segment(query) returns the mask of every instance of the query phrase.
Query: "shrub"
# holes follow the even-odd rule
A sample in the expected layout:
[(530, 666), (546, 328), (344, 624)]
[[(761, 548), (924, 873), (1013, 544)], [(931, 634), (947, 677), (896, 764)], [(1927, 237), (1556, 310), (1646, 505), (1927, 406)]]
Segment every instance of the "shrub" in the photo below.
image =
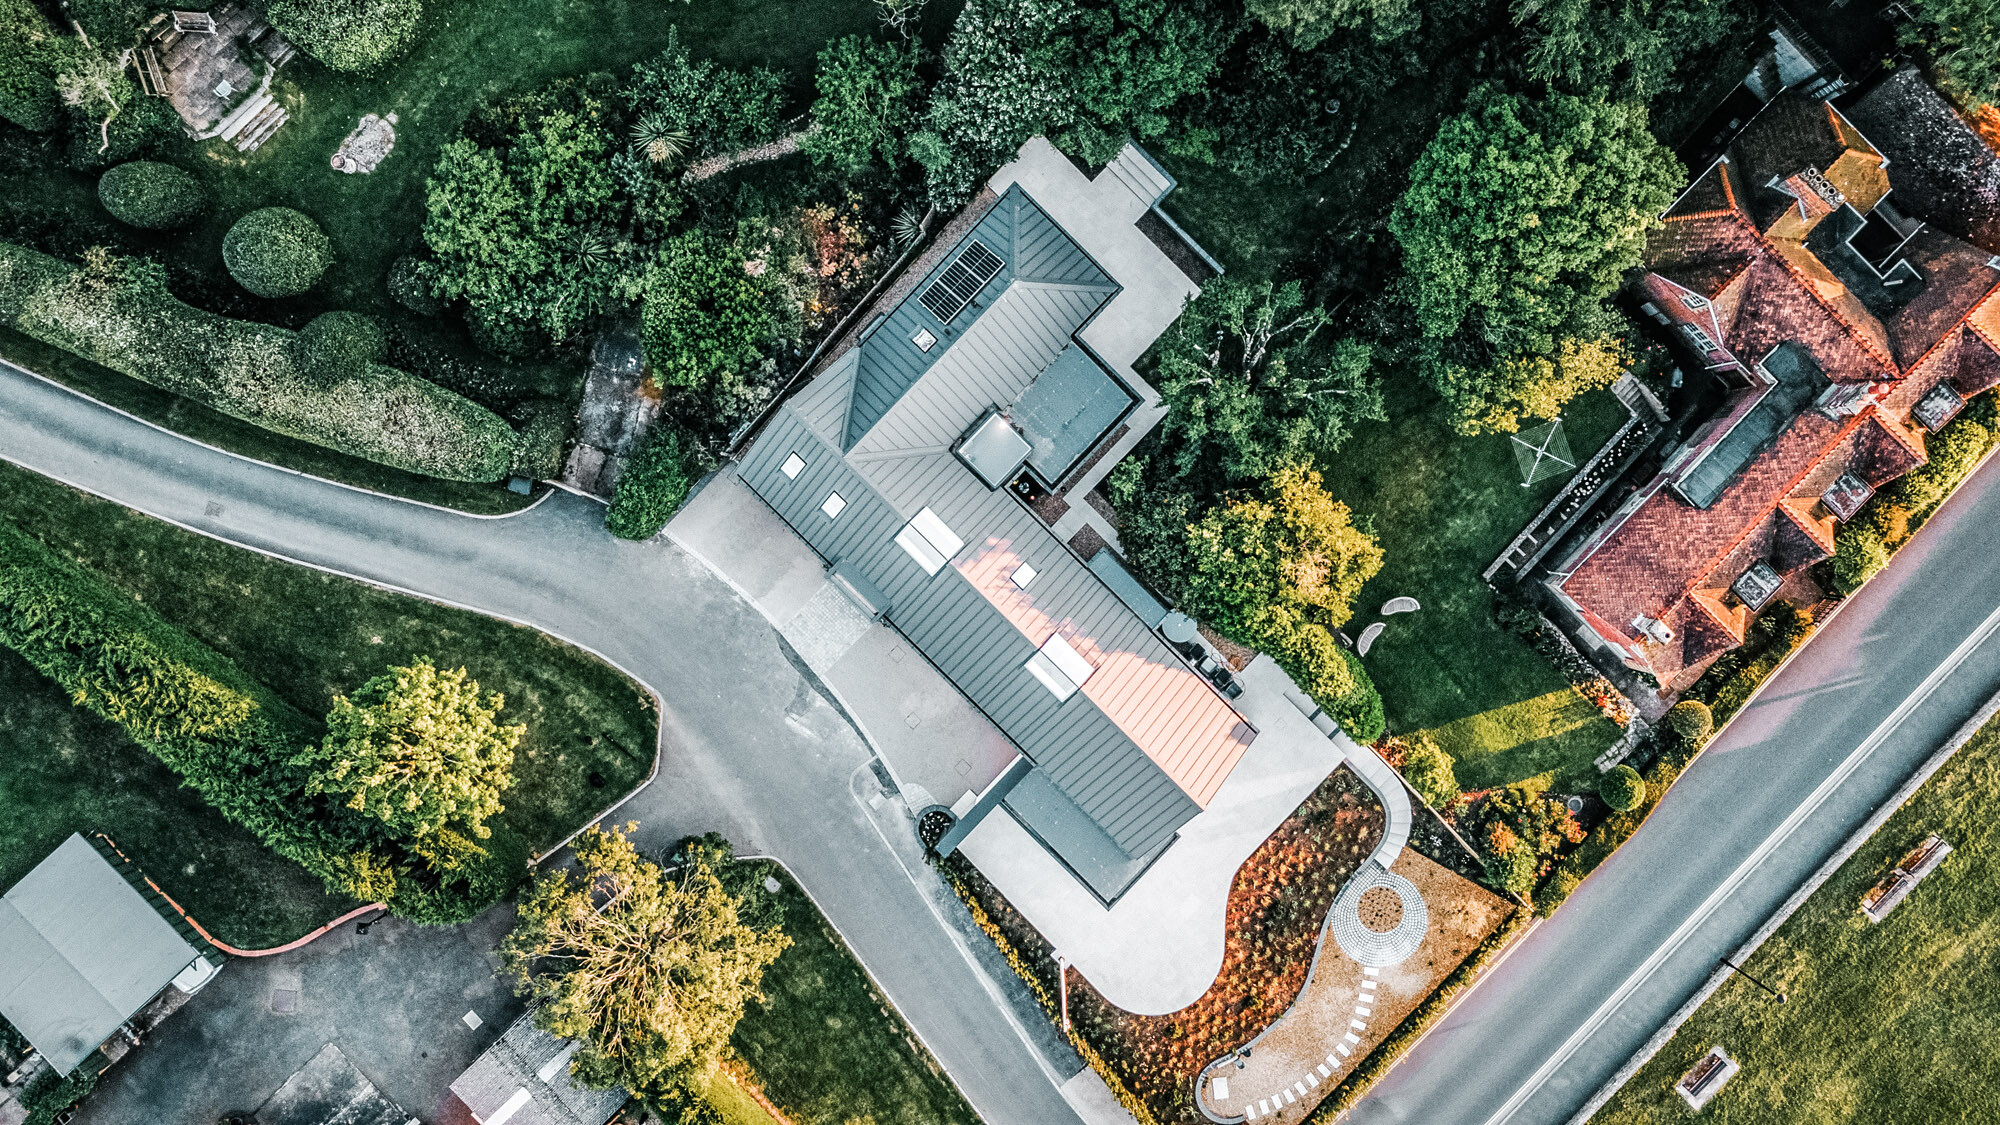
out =
[(1484, 875), (1489, 884), (1507, 893), (1525, 898), (1533, 892), (1537, 875), (1538, 859), (1533, 848), (1523, 841), (1515, 840), (1512, 846), (1483, 858)]
[(1447, 808), (1457, 801), (1460, 791), (1450, 756), (1428, 735), (1419, 734), (1409, 737), (1407, 756), (1403, 772), (1410, 785), (1434, 808)]
[(232, 277), (252, 294), (269, 298), (283, 298), (303, 293), (318, 281), (332, 261), (332, 245), (320, 226), (304, 214), (288, 208), (267, 207), (246, 214), (230, 227), (223, 244), (223, 260)]
[(334, 310), (317, 316), (300, 331), (297, 340), (300, 364), (315, 377), (332, 380), (347, 371), (364, 369), (383, 360), (387, 351), (386, 335), (379, 323), (367, 316), (352, 311)]
[(637, 540), (649, 539), (661, 530), (682, 504), (700, 471), (701, 458), (682, 435), (667, 425), (657, 427), (647, 442), (630, 460), (619, 478), (606, 521), (607, 528), (618, 537)]
[(658, 378), (670, 386), (693, 388), (712, 394), (726, 394), (741, 383), (741, 373), (762, 357), (762, 347), (774, 332), (773, 299), (762, 277), (752, 271), (737, 248), (695, 229), (675, 238), (647, 279), (643, 315), (644, 348)]
[(63, 106), (56, 87), (56, 72), (66, 63), (76, 44), (60, 35), (31, 0), (0, 0), (0, 116), (32, 132), (47, 132), (56, 128), (63, 118)]
[(92, 251), (83, 268), (0, 242), (0, 323), (134, 378), (266, 429), (401, 469), (453, 480), (493, 481), (505, 474), (514, 442), (512, 430), (493, 412), (403, 371), (373, 364), (338, 374), (333, 381), (307, 374), (297, 362), (296, 333), (272, 326), (227, 319), (184, 304), (168, 293), (160, 267)]
[(193, 175), (173, 165), (150, 161), (134, 161), (111, 168), (99, 180), (98, 193), (101, 203), (115, 218), (129, 225), (152, 230), (165, 230), (185, 226), (195, 218), (206, 202), (206, 193)]
[(1836, 554), (1827, 564), (1832, 592), (1843, 597), (1851, 595), (1889, 563), (1890, 553), (1879, 532), (1874, 527), (1860, 523), (1852, 523), (1840, 529), (1836, 537)]
[(1616, 812), (1627, 812), (1637, 807), (1646, 797), (1646, 784), (1640, 774), (1630, 766), (1621, 764), (1606, 773), (1599, 781), (1599, 793), (1608, 806)]
[[(784, 98), (784, 76), (767, 68), (734, 69), (691, 57), (680, 42), (676, 30), (670, 29), (666, 45), (657, 56), (634, 66), (625, 98), (654, 140), (667, 133), (686, 138), (681, 154), (692, 159), (736, 150), (773, 140), (778, 134)], [(647, 148), (640, 137), (633, 138)], [(664, 157), (664, 150), (652, 149)]]
[(303, 51), (336, 71), (370, 71), (401, 54), (413, 38), (422, 10), (419, 0), (270, 0), (267, 13), (272, 24)]
[(1919, 517), (1927, 517), (1977, 465), (1994, 443), (1995, 434), (1977, 421), (1962, 414), (1931, 437), (1927, 445), (1928, 461), (1885, 489), (1897, 503)]
[(545, 480), (557, 478), (562, 473), (562, 456), (570, 432), (572, 413), (561, 402), (549, 401), (535, 405), (519, 429), (510, 474), (534, 480)]
[(414, 256), (402, 255), (394, 260), (387, 275), (386, 288), (391, 299), (406, 309), (421, 316), (435, 316), (444, 310), (444, 303), (434, 296), (422, 262)]
[(76, 1105), (97, 1087), (100, 1075), (98, 1067), (83, 1064), (64, 1076), (58, 1076), (53, 1070), (43, 1069), (29, 1084), (20, 1097), (21, 1106), (28, 1112), (22, 1125), (52, 1125), (63, 1112)]
[(1380, 694), (1358, 658), (1338, 645), (1323, 627), (1307, 624), (1284, 632), (1259, 638), (1259, 644), (1308, 696), (1339, 723), (1348, 736), (1364, 744), (1371, 744), (1385, 733), (1386, 723)]
[(1679, 702), (1669, 709), (1665, 717), (1665, 723), (1682, 742), (1691, 747), (1698, 748), (1706, 742), (1715, 729), (1712, 711), (1704, 702), (1694, 699), (1687, 699)]

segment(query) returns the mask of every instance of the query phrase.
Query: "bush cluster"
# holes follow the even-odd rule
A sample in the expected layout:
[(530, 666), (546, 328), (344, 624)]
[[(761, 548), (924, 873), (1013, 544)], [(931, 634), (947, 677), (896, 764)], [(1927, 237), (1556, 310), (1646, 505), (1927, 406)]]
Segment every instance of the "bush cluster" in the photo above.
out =
[(1709, 707), (1714, 724), (1726, 723), (1749, 699), (1760, 683), (1793, 651), (1803, 644), (1814, 628), (1812, 613), (1781, 600), (1763, 612), (1753, 623), (1745, 644), (1723, 654), (1683, 695), (1683, 699), (1701, 701)]
[(298, 356), (301, 367), (314, 376), (327, 381), (337, 381), (345, 372), (362, 369), (383, 362), (387, 351), (387, 340), (381, 325), (368, 316), (351, 311), (333, 310), (314, 318), (297, 334)]
[(413, 39), (422, 11), (420, 0), (270, 0), (267, 13), (272, 23), (303, 51), (336, 71), (372, 71), (402, 53)]
[(281, 207), (266, 207), (245, 214), (232, 225), (225, 237), (222, 250), (224, 263), (233, 278), (253, 295), (269, 298), (292, 297), (312, 288), (332, 262), (332, 244), (318, 224), (298, 211)]
[(277, 327), (224, 318), (184, 304), (168, 292), (159, 266), (93, 252), (81, 268), (33, 251), (0, 242), (0, 321), (24, 334), (266, 429), (408, 471), (452, 480), (494, 481), (506, 474), (515, 434), (498, 415), (420, 378), (374, 363), (337, 373), (331, 380), (305, 371), (297, 361), (297, 333)]
[(1673, 705), (1665, 716), (1665, 724), (1684, 744), (1696, 748), (1704, 745), (1714, 731), (1714, 719), (1710, 708), (1699, 699), (1684, 699)]
[(532, 405), (519, 428), (510, 475), (523, 477), (531, 480), (551, 480), (561, 475), (563, 453), (571, 429), (572, 413), (562, 402), (546, 401)]
[(412, 255), (401, 255), (392, 262), (386, 281), (386, 290), (393, 301), (419, 316), (435, 316), (443, 311), (444, 304), (433, 295), (421, 261)]
[(113, 217), (129, 225), (151, 230), (166, 230), (185, 226), (197, 216), (206, 202), (206, 193), (193, 175), (173, 165), (151, 161), (133, 161), (108, 169), (99, 180), (98, 191), (100, 202)]
[(1461, 791), (1456, 778), (1452, 759), (1428, 734), (1419, 734), (1408, 737), (1403, 773), (1410, 786), (1433, 808), (1448, 809), (1458, 801)]
[(33, 132), (47, 132), (56, 128), (63, 120), (63, 106), (56, 89), (56, 73), (77, 51), (76, 41), (60, 36), (32, 0), (0, 0), (0, 117)]
[(680, 507), (695, 480), (705, 471), (705, 459), (700, 450), (670, 426), (662, 424), (630, 459), (618, 482), (605, 524), (615, 536), (643, 541), (657, 534)]

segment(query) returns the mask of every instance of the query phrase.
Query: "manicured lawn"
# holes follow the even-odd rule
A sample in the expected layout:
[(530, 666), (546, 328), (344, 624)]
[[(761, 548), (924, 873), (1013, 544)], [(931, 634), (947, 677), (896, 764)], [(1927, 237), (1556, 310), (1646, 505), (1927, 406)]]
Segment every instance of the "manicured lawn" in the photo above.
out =
[[(180, 530), (0, 462), (0, 515), (103, 575), (235, 661), (309, 716), (325, 715), (335, 694), (353, 690), (386, 667), (429, 655), (443, 668), (465, 666), (482, 687), (506, 695), (504, 719), (526, 725), (526, 734), (516, 753), (515, 782), (500, 820), (541, 848), (560, 839), (647, 775), (657, 742), (657, 718), (650, 697), (608, 664), (535, 631), (283, 563)], [(119, 823), (95, 824), (123, 844), (139, 840)]]
[(319, 879), (265, 848), (252, 834), (223, 818), (190, 789), (182, 788), (176, 775), (114, 725), (72, 705), (60, 689), (11, 651), (0, 647), (0, 890), (10, 886), (49, 854), (72, 832), (102, 831), (222, 941), (249, 949), (283, 944), (357, 904), (323, 892)]
[[(979, 1119), (795, 882), (773, 862), (752, 862), (752, 887), (770, 875), (782, 885), (774, 900), (792, 944), (766, 972), (763, 983), (766, 1003), (753, 1003), (732, 1037), (731, 1048), (748, 1066), (766, 1095), (794, 1125), (974, 1125)], [(732, 1125), (755, 1125), (755, 1118), (731, 1118)]]
[(745, 1091), (718, 1070), (711, 1078), (703, 1093), (708, 1102), (722, 1118), (723, 1125), (781, 1125)]
[[(2000, 990), (2000, 826), (1992, 812), (2000, 803), (2000, 724), (1989, 724), (1888, 821), (1744, 966), (1749, 973), (1787, 994), (1782, 1007), (1741, 978), (1726, 982), (1593, 1120), (1596, 1125), (1652, 1125), (1692, 1117), (1670, 1087), (1700, 1056), (1719, 1043), (1744, 1067), (1703, 1111), (1702, 1120), (1741, 1125), (1790, 1123), (1990, 1122), (2000, 1101)], [(1957, 848), (1882, 924), (1870, 925), (1858, 911), (1858, 897), (1933, 831)]]
[[(1347, 632), (1357, 636), (1391, 596), (1415, 596), (1423, 607), (1418, 613), (1394, 616), (1364, 661), (1383, 694), (1392, 731), (1429, 729), (1457, 761), (1458, 780), (1467, 789), (1495, 786), (1554, 771), (1556, 782), (1594, 783), (1593, 758), (1619, 736), (1618, 728), (1598, 714), (1550, 663), (1492, 621), (1492, 593), (1479, 576), (1562, 484), (1564, 477), (1524, 488), (1507, 436), (1461, 437), (1449, 431), (1434, 395), (1405, 381), (1387, 386), (1389, 422), (1364, 426), (1326, 467), (1328, 488), (1357, 512), (1372, 518), (1386, 557), (1382, 571), (1364, 589)], [(1571, 448), (1581, 462), (1627, 418), (1623, 407), (1605, 390), (1574, 401), (1563, 415)]]

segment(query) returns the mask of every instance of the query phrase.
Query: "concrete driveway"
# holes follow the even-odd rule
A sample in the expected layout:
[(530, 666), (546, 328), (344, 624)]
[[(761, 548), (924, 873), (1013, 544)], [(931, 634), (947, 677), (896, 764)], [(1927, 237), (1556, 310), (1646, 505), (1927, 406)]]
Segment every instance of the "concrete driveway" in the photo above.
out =
[[(530, 625), (599, 653), (654, 689), (663, 703), (660, 777), (616, 815), (642, 821), (641, 843), (654, 848), (688, 832), (723, 831), (746, 853), (774, 854), (791, 868), (976, 1109), (988, 1122), (1039, 1125), (1080, 1120), (1060, 1088), (1083, 1069), (945, 887), (922, 866), (912, 827), (897, 803), (882, 799), (867, 744), (788, 656), (778, 634), (749, 602), (672, 542), (627, 543), (605, 535), (597, 503), (561, 493), (514, 517), (481, 519), (379, 497), (224, 454), (138, 422), (10, 366), (0, 365), (0, 457), (189, 529), (297, 562)], [(387, 1093), (410, 1088), (348, 1051)], [(1087, 1077), (1070, 1088), (1079, 1098), (1094, 1093)], [(147, 1052), (183, 1050), (171, 1036)]]

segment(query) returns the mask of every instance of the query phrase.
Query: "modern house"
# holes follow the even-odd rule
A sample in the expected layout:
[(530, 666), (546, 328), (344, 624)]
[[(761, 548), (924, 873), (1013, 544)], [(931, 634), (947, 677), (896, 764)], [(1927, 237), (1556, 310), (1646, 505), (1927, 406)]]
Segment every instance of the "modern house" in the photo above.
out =
[(951, 225), (934, 252), (863, 316), (863, 325), (772, 418), (742, 461), (740, 476), (825, 562), (834, 583), (871, 617), (895, 627), (1019, 749), (1013, 764), (982, 792), (965, 796), (939, 849), (949, 853), (988, 816), (1013, 817), (1103, 904), (1117, 900), (1214, 796), (1258, 732), (1154, 631), (1164, 610), (1120, 569), (1080, 558), (1028, 502), (1108, 468), (1158, 417), (1156, 397), (1131, 367), (1198, 288), (1144, 232), (1174, 182), (1135, 145), (1088, 180), (1045, 140), (1035, 139)]
[(120, 857), (116, 861), (83, 836), (74, 833), (0, 898), (0, 1014), (26, 1038), (58, 1074), (68, 1075), (170, 989), (190, 995), (207, 984), (221, 966), (193, 944), (200, 939), (163, 914), (135, 884), (141, 877)]
[(570, 1077), (570, 1063), (578, 1044), (554, 1037), (534, 1026), (532, 1009), (520, 1017), (450, 1085), (451, 1094), (479, 1125), (605, 1125), (630, 1098), (623, 1089), (597, 1090), (579, 1086)]
[[(1947, 227), (1926, 221), (1941, 210), (1937, 175), (1912, 176), (1924, 188), (1906, 201), (1893, 193), (1904, 170), (1834, 104), (1792, 88), (1772, 99), (1666, 212), (1631, 291), (1643, 311), (1679, 337), (1681, 351), (1728, 391), (1722, 407), (1667, 458), (1659, 471), (1549, 571), (1547, 585), (1586, 641), (1627, 666), (1652, 672), (1668, 692), (1685, 687), (1718, 655), (1744, 642), (1752, 618), (1781, 598), (1807, 605), (1820, 600), (1807, 569), (1834, 554), (1836, 529), (1884, 484), (1926, 462), (1925, 436), (1950, 422), (1969, 397), (2000, 383), (2000, 256), (1963, 240), (1976, 226), (1961, 214)], [(1899, 75), (1892, 95), (1929, 103), (1932, 129), (1956, 119), (1934, 91)], [(1881, 122), (1904, 129), (1904, 109)]]

